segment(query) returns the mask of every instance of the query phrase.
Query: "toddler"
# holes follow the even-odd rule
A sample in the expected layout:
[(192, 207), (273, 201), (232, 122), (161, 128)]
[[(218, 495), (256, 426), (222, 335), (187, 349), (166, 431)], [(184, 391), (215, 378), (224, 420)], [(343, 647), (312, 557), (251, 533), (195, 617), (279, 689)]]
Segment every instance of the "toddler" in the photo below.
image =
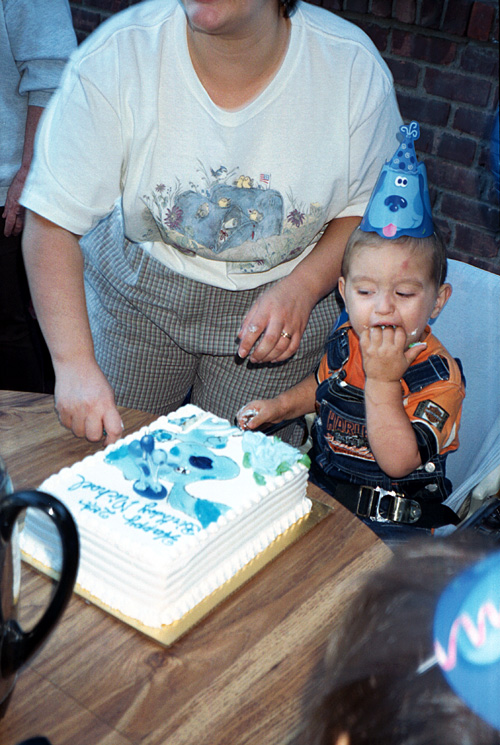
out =
[(444, 246), (428, 221), (416, 230), (377, 224), (377, 214), (369, 210), (380, 190), (378, 184), (361, 225), (351, 236), (346, 248), (339, 280), (339, 290), (349, 317), (348, 322), (333, 331), (327, 343), (326, 352), (316, 372), (275, 398), (250, 402), (238, 412), (237, 421), (242, 428), (254, 429), (313, 412), (317, 414), (312, 430), (311, 479), (366, 522), (383, 537), (394, 536), (394, 529), (413, 532), (414, 528), (426, 530), (459, 522), (456, 514), (442, 503), (452, 489), (445, 475), (446, 455), (458, 447), (458, 432), (465, 387), (459, 362), (452, 357), (432, 333), (428, 321), (437, 317), (450, 297), (452, 289), (445, 281), (447, 268)]

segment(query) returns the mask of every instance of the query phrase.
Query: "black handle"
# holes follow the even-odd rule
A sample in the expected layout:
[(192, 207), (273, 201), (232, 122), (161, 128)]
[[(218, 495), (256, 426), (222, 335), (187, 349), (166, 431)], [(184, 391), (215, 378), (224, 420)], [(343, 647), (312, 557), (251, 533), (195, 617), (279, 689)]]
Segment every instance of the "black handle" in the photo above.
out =
[(62, 615), (71, 596), (76, 578), (79, 559), (79, 542), (77, 530), (71, 514), (59, 500), (43, 492), (35, 491), (19, 491), (0, 499), (0, 538), (6, 543), (11, 539), (12, 531), (16, 520), (22, 510), (29, 507), (40, 509), (52, 519), (60, 533), (62, 548), (62, 569), (57, 589), (43, 616), (29, 633), (24, 631), (14, 619), (7, 621), (2, 648), (0, 663), (2, 677), (10, 676), (23, 666), (46, 639)]

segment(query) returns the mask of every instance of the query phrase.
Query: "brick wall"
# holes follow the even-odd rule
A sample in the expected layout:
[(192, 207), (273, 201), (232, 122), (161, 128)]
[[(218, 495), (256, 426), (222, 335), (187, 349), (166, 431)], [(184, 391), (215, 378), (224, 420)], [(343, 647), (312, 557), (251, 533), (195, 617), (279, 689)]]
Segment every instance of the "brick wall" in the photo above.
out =
[(73, 20), (78, 39), (80, 42), (99, 25), (104, 20), (114, 13), (115, 13), (141, 1), (142, 0), (69, 0), (73, 16)]
[[(499, 196), (490, 168), (490, 139), (498, 97), (498, 0), (344, 0), (311, 0), (316, 4), (335, 12), (360, 26), (371, 38), (388, 64), (394, 76), (399, 104), (404, 121), (419, 120), (422, 135), (416, 145), (428, 169), (434, 218), (448, 244), (450, 256), (500, 274)], [(70, 0), (76, 30), (80, 40), (92, 31), (103, 19), (141, 0)]]

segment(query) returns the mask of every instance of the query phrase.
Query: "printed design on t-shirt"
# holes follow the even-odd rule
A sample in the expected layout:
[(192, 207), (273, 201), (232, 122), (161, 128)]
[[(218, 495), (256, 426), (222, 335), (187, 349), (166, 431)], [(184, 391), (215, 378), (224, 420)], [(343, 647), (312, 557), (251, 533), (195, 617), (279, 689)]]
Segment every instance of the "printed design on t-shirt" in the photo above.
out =
[[(296, 202), (291, 194), (284, 196), (271, 186), (271, 173), (262, 172), (256, 177), (239, 173), (237, 168), (230, 170), (223, 165), (207, 169), (200, 163), (198, 170), (200, 183), (191, 182), (186, 190), (178, 179), (174, 187), (159, 183), (150, 194), (143, 195), (143, 200), (153, 218), (162, 241), (188, 255), (235, 263), (230, 270), (239, 273), (264, 271), (300, 255), (322, 229), (324, 222), (324, 208), (313, 202), (307, 209)], [(143, 236), (143, 240), (155, 240), (151, 229)]]
[(335, 453), (373, 462), (375, 459), (369, 446), (367, 432), (364, 423), (349, 420), (341, 416), (336, 411), (329, 411), (324, 425), (325, 429), (325, 439), (329, 446)]
[(429, 423), (434, 428), (441, 432), (446, 422), (449, 417), (449, 413), (447, 411), (431, 400), (424, 400), (417, 405), (414, 416)]

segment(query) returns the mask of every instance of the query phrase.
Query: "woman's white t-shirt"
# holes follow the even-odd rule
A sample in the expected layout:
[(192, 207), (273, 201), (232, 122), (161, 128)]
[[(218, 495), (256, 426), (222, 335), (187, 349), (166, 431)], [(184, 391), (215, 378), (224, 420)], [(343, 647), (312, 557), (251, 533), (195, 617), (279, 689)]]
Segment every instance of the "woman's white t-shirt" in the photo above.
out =
[(30, 209), (79, 236), (88, 232), (121, 201), (126, 235), (174, 271), (198, 281), (233, 290), (251, 288), (286, 276), (312, 249), (325, 224), (336, 217), (362, 215), (384, 160), (395, 151), (400, 120), (390, 73), (369, 38), (355, 26), (325, 10), (301, 2), (291, 20), (291, 33), (287, 53), (274, 79), (255, 99), (239, 110), (225, 111), (212, 102), (193, 69), (187, 45), (185, 13), (177, 0), (154, 0), (136, 5), (106, 22), (74, 53), (58, 90), (46, 112), (37, 138), (36, 157), (21, 201)]

